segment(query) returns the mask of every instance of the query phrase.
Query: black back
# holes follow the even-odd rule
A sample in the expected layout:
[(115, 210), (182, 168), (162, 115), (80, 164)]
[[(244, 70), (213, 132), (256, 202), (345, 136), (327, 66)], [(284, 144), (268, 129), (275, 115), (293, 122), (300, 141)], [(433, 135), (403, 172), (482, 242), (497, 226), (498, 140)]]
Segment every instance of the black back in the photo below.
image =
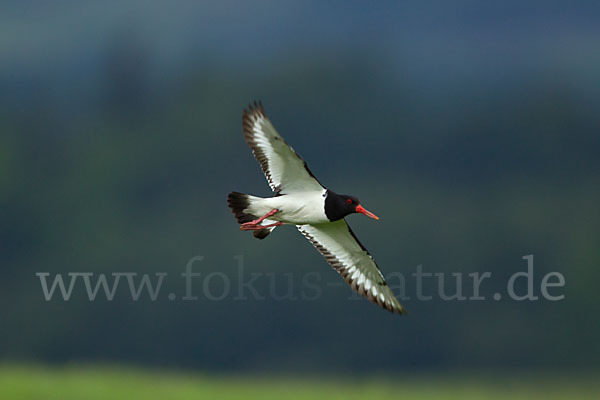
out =
[(343, 218), (348, 215), (356, 212), (356, 206), (360, 204), (359, 199), (353, 196), (344, 195), (340, 195), (328, 189), (325, 195), (325, 214), (330, 221), (336, 221)]

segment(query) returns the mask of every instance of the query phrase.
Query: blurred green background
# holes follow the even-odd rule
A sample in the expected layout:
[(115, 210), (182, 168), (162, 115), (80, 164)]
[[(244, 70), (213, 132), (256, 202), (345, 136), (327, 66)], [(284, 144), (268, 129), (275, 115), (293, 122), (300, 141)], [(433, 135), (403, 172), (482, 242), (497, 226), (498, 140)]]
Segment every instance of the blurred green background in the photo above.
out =
[[(0, 7), (0, 383), (2, 397), (55, 398), (99, 398), (140, 395), (144, 381), (163, 386), (154, 395), (185, 385), (191, 397), (214, 384), (227, 391), (227, 382), (257, 396), (276, 396), (282, 388), (304, 387), (305, 397), (404, 394), (411, 396), (512, 396), (598, 394), (593, 377), (600, 364), (600, 321), (597, 317), (600, 273), (600, 6), (595, 2), (506, 1), (502, 2), (311, 2), (83, 1), (4, 1)], [(485, 301), (417, 301), (413, 287), (407, 287), (409, 317), (392, 316), (366, 301), (348, 300), (352, 293), (346, 286), (329, 286), (342, 281), (294, 227), (280, 228), (262, 242), (240, 231), (225, 202), (231, 190), (269, 197), (269, 189), (241, 134), (241, 111), (253, 99), (261, 99), (277, 130), (300, 153), (325, 186), (360, 197), (364, 205), (382, 218), (378, 223), (356, 215), (347, 219), (386, 275), (400, 271), (408, 277), (421, 264), (426, 272), (491, 272), (493, 278), (481, 286)], [(124, 281), (110, 303), (102, 295), (90, 302), (80, 281), (69, 300), (45, 300), (36, 273), (111, 272), (168, 273), (157, 300), (132, 301)], [(202, 277), (221, 271), (238, 287), (237, 255), (243, 255), (246, 281), (254, 271), (270, 275), (282, 292), (289, 276), (298, 295), (307, 272), (320, 274), (318, 300), (273, 300), (268, 279), (257, 280), (256, 287), (267, 299), (212, 301), (201, 295)], [(534, 254), (536, 296), (543, 276), (552, 270), (564, 274), (566, 285), (553, 291), (566, 297), (560, 301), (492, 301), (491, 294), (505, 291), (509, 276), (526, 268), (523, 255)], [(197, 301), (180, 301), (185, 289), (180, 276), (190, 258), (205, 256), (193, 269), (203, 275), (193, 285)], [(428, 280), (423, 292), (436, 293), (437, 282)], [(111, 387), (112, 394), (98, 395), (99, 387)], [(293, 380), (308, 376), (312, 387)], [(251, 389), (256, 378), (262, 392)]]

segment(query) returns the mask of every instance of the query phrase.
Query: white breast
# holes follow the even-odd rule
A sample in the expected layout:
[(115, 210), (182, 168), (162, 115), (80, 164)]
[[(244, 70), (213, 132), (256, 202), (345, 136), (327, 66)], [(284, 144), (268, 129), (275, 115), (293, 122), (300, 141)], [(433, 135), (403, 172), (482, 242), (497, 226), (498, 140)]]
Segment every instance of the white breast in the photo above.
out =
[(269, 219), (295, 225), (314, 224), (329, 222), (325, 213), (325, 197), (326, 189), (320, 191), (300, 192), (282, 195), (270, 198), (264, 199), (263, 206), (267, 206), (267, 208), (280, 210), (281, 211)]

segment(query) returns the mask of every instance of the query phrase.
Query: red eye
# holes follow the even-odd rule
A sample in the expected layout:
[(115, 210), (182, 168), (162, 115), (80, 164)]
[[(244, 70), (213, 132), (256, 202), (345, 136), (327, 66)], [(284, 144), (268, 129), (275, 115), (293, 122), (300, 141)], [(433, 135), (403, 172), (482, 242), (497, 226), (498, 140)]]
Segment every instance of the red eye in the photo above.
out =
[(351, 199), (347, 199), (346, 202), (347, 204), (351, 204), (352, 202), (352, 200)]

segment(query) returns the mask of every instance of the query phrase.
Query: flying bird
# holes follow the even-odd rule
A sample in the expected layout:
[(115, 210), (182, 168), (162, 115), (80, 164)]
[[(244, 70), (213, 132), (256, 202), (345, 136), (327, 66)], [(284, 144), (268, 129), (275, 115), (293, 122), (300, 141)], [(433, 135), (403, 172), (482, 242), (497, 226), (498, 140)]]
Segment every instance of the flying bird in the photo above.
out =
[(353, 196), (338, 194), (320, 184), (305, 162), (284, 140), (278, 133), (266, 115), (261, 102), (254, 102), (243, 112), (242, 121), (244, 138), (250, 147), (275, 195), (274, 197), (263, 198), (233, 191), (228, 196), (228, 203), (243, 231), (253, 231), (253, 235), (259, 239), (264, 239), (277, 227), (285, 224), (294, 225), (313, 245), (354, 290), (374, 303), (387, 310), (401, 314), (406, 314), (404, 307), (398, 302), (373, 258), (359, 241), (344, 218), (353, 213), (361, 213), (376, 220), (380, 219), (361, 205), (359, 199)]

